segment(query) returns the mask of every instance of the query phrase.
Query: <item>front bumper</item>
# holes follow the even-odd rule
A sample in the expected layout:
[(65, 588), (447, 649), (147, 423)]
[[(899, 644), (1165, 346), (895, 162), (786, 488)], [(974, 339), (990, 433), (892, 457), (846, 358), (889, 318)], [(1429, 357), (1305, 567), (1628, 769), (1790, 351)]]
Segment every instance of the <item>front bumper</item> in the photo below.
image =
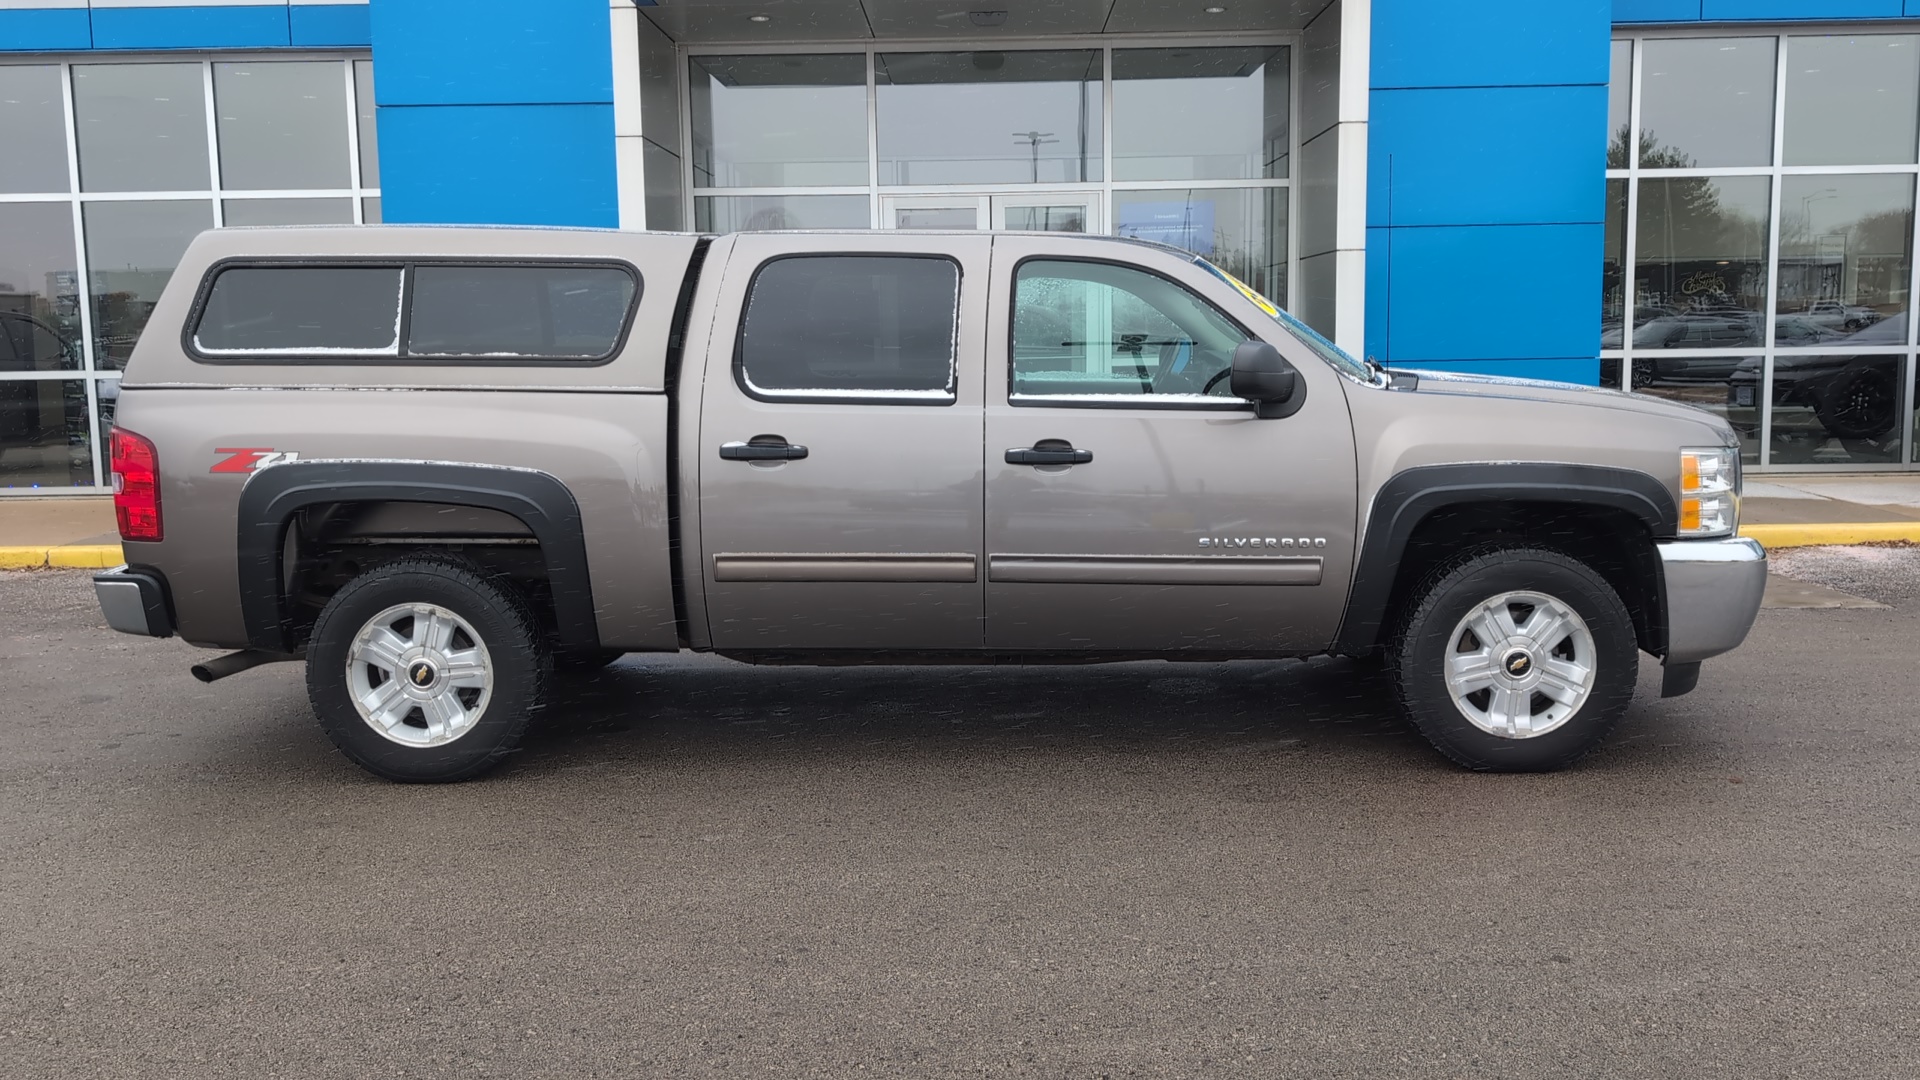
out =
[(1716, 540), (1671, 541), (1657, 544), (1665, 577), (1667, 620), (1667, 650), (1663, 660), (1669, 668), (1692, 664), (1732, 650), (1743, 642), (1756, 618), (1766, 586), (1767, 564), (1765, 549), (1756, 541), (1742, 536)]
[(123, 565), (95, 575), (94, 579), (97, 600), (110, 627), (120, 632), (157, 637), (172, 637), (174, 628), (165, 580), (157, 571), (131, 568)]

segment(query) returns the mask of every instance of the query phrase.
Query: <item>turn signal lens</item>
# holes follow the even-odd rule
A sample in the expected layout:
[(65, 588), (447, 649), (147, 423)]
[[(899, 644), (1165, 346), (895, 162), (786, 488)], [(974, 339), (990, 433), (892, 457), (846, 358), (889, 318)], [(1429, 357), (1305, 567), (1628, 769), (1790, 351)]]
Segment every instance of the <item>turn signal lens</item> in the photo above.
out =
[(1731, 535), (1738, 527), (1737, 450), (1730, 448), (1689, 448), (1681, 451), (1681, 489), (1679, 534), (1684, 537), (1709, 537)]
[(150, 440), (125, 429), (114, 427), (110, 437), (113, 497), (120, 535), (125, 541), (160, 541), (163, 537), (156, 447)]

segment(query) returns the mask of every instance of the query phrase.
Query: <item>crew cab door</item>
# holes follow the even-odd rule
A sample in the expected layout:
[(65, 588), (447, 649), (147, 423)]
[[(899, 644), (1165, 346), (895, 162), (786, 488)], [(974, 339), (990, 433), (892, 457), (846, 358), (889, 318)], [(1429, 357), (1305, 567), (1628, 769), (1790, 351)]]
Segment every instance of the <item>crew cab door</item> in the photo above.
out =
[(982, 341), (991, 240), (987, 236), (828, 236), (740, 235), (726, 264), (701, 396), (697, 469), (704, 586), (712, 644), (717, 649), (950, 650), (982, 647)]
[[(1340, 376), (1231, 286), (1185, 257), (1149, 248), (1061, 238), (1005, 236), (995, 240), (987, 370), (986, 521), (988, 645), (1005, 649), (1269, 652), (1319, 651), (1331, 642), (1343, 610), (1353, 562), (1356, 485), (1352, 424)], [(1256, 335), (1274, 343), (1298, 371), (1299, 409), (1283, 419), (1257, 419), (1252, 405), (1230, 396), (1228, 371), (1235, 348)]]

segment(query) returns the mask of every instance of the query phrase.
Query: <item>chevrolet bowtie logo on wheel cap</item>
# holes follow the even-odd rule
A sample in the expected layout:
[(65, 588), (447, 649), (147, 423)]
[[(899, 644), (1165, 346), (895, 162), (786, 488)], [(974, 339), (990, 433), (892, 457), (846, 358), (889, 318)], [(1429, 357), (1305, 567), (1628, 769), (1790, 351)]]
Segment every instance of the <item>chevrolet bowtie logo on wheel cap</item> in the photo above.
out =
[(1519, 678), (1523, 677), (1531, 670), (1532, 662), (1527, 654), (1517, 654), (1508, 659), (1507, 666), (1508, 672), (1512, 677)]
[(424, 662), (417, 662), (409, 670), (409, 679), (418, 687), (425, 688), (435, 680), (435, 673), (432, 666)]

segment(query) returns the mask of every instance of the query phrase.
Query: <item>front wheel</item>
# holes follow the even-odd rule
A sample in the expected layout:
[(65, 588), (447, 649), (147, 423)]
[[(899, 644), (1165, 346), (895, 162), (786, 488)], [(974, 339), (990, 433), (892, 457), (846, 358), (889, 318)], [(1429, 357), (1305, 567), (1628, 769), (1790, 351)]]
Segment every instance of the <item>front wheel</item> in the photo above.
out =
[(464, 560), (428, 556), (400, 560), (368, 571), (347, 584), (330, 600), (317, 621), (307, 652), (307, 678), (310, 702), (328, 736), (344, 754), (375, 775), (400, 782), (447, 782), (467, 779), (493, 767), (516, 748), (540, 702), (551, 662), (538, 622), (520, 595)]
[(1546, 771), (1568, 766), (1595, 746), (1625, 713), (1637, 679), (1637, 645), (1628, 611), (1605, 579), (1580, 562), (1550, 550), (1510, 546), (1457, 559), (1430, 576), (1410, 604), (1389, 645), (1387, 667), (1409, 719), (1438, 750), (1461, 765), (1481, 771)]

